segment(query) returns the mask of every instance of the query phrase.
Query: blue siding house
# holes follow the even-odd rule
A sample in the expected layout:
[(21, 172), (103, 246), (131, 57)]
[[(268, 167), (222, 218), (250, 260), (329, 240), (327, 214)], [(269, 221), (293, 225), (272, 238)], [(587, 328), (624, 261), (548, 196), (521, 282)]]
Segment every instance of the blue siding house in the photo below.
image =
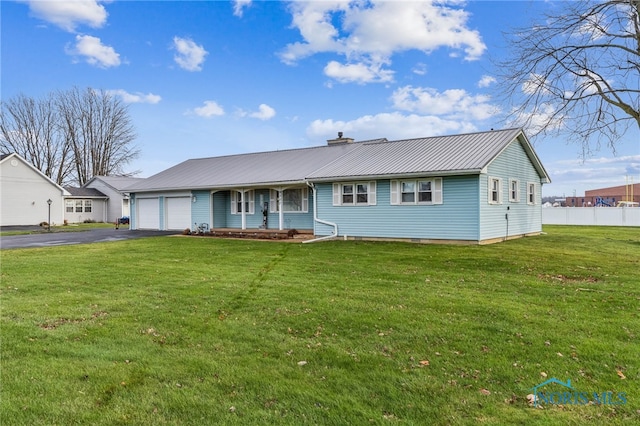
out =
[(399, 239), (420, 242), (448, 242), (482, 244), (541, 233), (541, 186), (551, 180), (521, 128), (394, 141), (383, 139), (359, 142), (341, 136), (328, 141), (326, 146), (188, 160), (137, 183), (128, 189), (131, 195), (131, 229), (186, 229), (203, 223), (211, 228), (301, 230), (309, 230), (319, 239), (339, 238), (370, 239)]

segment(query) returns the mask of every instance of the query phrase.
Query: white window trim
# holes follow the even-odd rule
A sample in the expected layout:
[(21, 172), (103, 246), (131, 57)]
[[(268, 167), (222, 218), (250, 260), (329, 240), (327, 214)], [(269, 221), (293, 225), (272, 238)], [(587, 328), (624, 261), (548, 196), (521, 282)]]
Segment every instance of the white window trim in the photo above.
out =
[[(487, 193), (488, 195), (488, 203), (494, 205), (498, 205), (502, 204), (503, 200), (503, 186), (501, 178), (493, 177), (489, 176), (488, 179)], [(498, 183), (497, 196), (497, 200), (493, 200), (493, 185), (494, 181)]]
[[(376, 181), (356, 181), (354, 182), (349, 182), (333, 183), (333, 206), (372, 206), (377, 204), (377, 185)], [(357, 202), (357, 186), (367, 184), (367, 203)], [(353, 188), (353, 202), (349, 203), (343, 203), (343, 187), (350, 184)]]
[(308, 187), (298, 187), (296, 188), (287, 188), (282, 190), (272, 189), (270, 191), (270, 198), (269, 207), (270, 213), (279, 213), (279, 194), (282, 193), (284, 197), (284, 191), (289, 190), (302, 190), (302, 210), (297, 210), (293, 211), (283, 210), (283, 213), (290, 214), (295, 214), (308, 213), (309, 199), (308, 201), (309, 196)]
[[(537, 184), (534, 182), (527, 182), (527, 204), (529, 205), (533, 205), (537, 204)], [(533, 192), (531, 192), (531, 187), (533, 187)], [(531, 196), (533, 197), (533, 201), (531, 201)]]
[[(520, 202), (520, 194), (521, 190), (520, 185), (520, 181), (517, 179), (510, 179), (509, 182), (509, 201), (515, 203)], [(513, 196), (513, 192), (512, 187), (515, 182), (516, 186), (516, 193), (514, 198)]]
[[(406, 180), (391, 180), (390, 185), (390, 205), (438, 205), (443, 204), (443, 179), (440, 177), (435, 177), (433, 178), (426, 178)], [(419, 201), (419, 187), (420, 182), (431, 182), (432, 201)], [(407, 183), (414, 183), (414, 201), (410, 202), (402, 202), (402, 182)]]
[[(249, 207), (249, 211), (245, 212), (246, 215), (251, 215), (255, 214), (255, 199), (254, 190), (246, 190), (244, 196), (245, 202), (245, 206), (248, 202)], [(243, 213), (238, 211), (237, 207), (238, 199), (241, 195), (241, 191), (235, 190), (231, 190), (231, 214), (237, 215), (241, 215)]]

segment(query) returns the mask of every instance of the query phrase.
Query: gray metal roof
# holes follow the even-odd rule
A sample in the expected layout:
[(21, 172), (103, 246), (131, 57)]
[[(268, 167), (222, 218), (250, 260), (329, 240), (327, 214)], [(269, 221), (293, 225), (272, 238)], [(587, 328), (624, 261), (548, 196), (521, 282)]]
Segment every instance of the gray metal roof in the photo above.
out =
[(360, 143), (352, 143), (318, 147), (244, 154), (188, 160), (137, 183), (126, 189), (131, 192), (181, 189), (200, 189), (269, 185), (284, 185), (294, 183), (302, 183), (308, 175), (317, 169), (341, 157), (361, 145)]
[(100, 180), (117, 191), (122, 191), (126, 188), (144, 180), (144, 178), (140, 178), (124, 176), (95, 176), (87, 182), (83, 187), (86, 187), (94, 181), (96, 180)]
[(109, 198), (105, 194), (98, 190), (94, 188), (76, 187), (65, 187), (66, 190), (71, 194), (71, 198)]
[(358, 149), (347, 154), (335, 161), (322, 167), (307, 176), (310, 181), (330, 180), (335, 178), (401, 176), (425, 174), (460, 174), (479, 173), (511, 143), (519, 137), (541, 176), (548, 177), (521, 129), (507, 129), (503, 130), (403, 140), (387, 142), (377, 142), (363, 143)]
[(423, 174), (462, 174), (479, 173), (513, 141), (519, 140), (542, 178), (551, 181), (522, 130), (518, 128), (494, 131), (393, 141), (383, 139), (299, 149), (255, 153), (196, 159), (191, 159), (132, 185), (126, 191), (133, 192), (170, 190), (181, 190), (280, 185), (326, 180), (361, 177), (406, 176)]

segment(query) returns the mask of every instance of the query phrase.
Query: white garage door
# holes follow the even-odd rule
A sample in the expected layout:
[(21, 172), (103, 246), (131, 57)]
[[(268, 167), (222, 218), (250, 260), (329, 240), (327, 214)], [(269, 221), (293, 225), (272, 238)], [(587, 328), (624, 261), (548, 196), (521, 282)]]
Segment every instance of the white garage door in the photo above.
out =
[(187, 228), (191, 228), (191, 197), (170, 197), (165, 199), (166, 207), (166, 217), (167, 229), (172, 230), (183, 230)]
[(137, 220), (136, 227), (139, 229), (159, 229), (159, 203), (158, 198), (150, 198), (146, 199), (137, 199)]

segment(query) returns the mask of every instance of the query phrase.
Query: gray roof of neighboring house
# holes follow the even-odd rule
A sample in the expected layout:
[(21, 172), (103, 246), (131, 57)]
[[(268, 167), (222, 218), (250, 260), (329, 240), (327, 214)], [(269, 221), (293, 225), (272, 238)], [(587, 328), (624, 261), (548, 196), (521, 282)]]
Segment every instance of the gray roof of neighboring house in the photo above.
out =
[(126, 189), (131, 192), (179, 189), (198, 189), (266, 185), (284, 185), (294, 183), (302, 183), (307, 176), (317, 169), (339, 158), (360, 146), (361, 143), (345, 143), (316, 147), (244, 154), (188, 160), (137, 183)]
[(126, 188), (131, 192), (137, 192), (180, 189), (202, 189), (249, 186), (283, 185), (308, 181), (327, 181), (337, 178), (359, 178), (405, 176), (431, 174), (445, 175), (479, 173), (486, 167), (514, 140), (519, 139), (541, 177), (549, 182), (549, 177), (522, 130), (518, 128), (503, 130), (392, 141), (383, 139), (299, 149), (244, 154), (188, 160)]
[(70, 199), (71, 198), (109, 198), (105, 194), (94, 188), (88, 188), (80, 187), (82, 188), (72, 187), (64, 187), (71, 195)]
[(144, 180), (144, 178), (140, 178), (123, 176), (95, 176), (82, 186), (87, 187), (91, 183), (96, 180), (100, 180), (117, 191), (124, 191), (124, 189), (137, 183)]
[(358, 150), (348, 153), (339, 159), (315, 171), (307, 176), (307, 180), (331, 180), (332, 178), (390, 176), (398, 175), (441, 174), (460, 174), (479, 173), (513, 141), (519, 138), (537, 170), (542, 177), (549, 178), (520, 128), (446, 136), (429, 137), (378, 143), (365, 143)]

